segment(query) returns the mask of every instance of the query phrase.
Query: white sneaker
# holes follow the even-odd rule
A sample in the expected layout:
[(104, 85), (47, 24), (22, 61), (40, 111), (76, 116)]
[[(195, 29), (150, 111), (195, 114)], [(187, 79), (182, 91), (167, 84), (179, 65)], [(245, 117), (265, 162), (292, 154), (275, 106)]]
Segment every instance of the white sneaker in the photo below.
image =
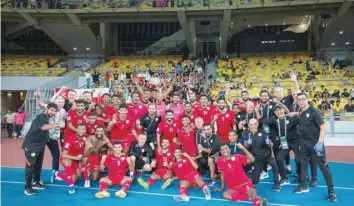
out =
[(179, 196), (173, 196), (174, 200), (178, 202), (187, 202), (191, 199), (187, 196), (183, 196), (177, 195)]
[(262, 180), (268, 178), (269, 178), (268, 172), (261, 171), (263, 172), (260, 174), (260, 180)]
[(90, 188), (90, 180), (85, 180), (84, 188), (85, 187), (86, 188)]

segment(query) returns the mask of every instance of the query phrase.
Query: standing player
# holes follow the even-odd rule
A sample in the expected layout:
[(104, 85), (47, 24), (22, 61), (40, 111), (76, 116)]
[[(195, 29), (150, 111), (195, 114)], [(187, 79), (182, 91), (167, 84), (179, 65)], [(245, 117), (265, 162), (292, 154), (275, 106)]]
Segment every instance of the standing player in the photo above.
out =
[(172, 99), (172, 103), (166, 106), (166, 110), (172, 110), (174, 114), (174, 121), (176, 122), (180, 121), (181, 118), (184, 113), (184, 108), (183, 104), (180, 103), (180, 97), (178, 93), (174, 93)]
[(117, 141), (120, 141), (122, 145), (125, 152), (128, 151), (131, 142), (137, 139), (137, 134), (135, 130), (135, 123), (132, 119), (127, 117), (128, 110), (126, 106), (124, 105), (120, 105), (119, 114), (117, 120), (113, 119), (112, 120), (108, 125), (107, 127), (107, 131), (111, 131), (111, 143), (113, 143)]
[(163, 179), (164, 183), (161, 187), (162, 190), (165, 190), (172, 182), (172, 172), (170, 164), (173, 160), (173, 156), (168, 149), (170, 144), (168, 139), (163, 139), (161, 144), (162, 146), (161, 152), (157, 152), (156, 154), (156, 158), (153, 160), (151, 164), (153, 168), (157, 167), (156, 168), (155, 172), (153, 173), (146, 183), (142, 178), (138, 178), (137, 181), (140, 185), (146, 189), (150, 189), (149, 188), (155, 181), (159, 179)]
[(85, 187), (90, 187), (89, 176), (88, 178), (87, 167), (86, 162), (84, 157), (85, 143), (85, 138), (84, 136), (86, 132), (86, 126), (80, 123), (77, 127), (77, 133), (67, 138), (64, 144), (63, 148), (63, 152), (60, 159), (63, 166), (65, 174), (59, 173), (61, 172), (56, 172), (56, 176), (65, 181), (69, 186), (69, 194), (74, 194), (75, 192), (74, 183), (76, 183), (78, 179), (79, 171), (79, 165), (81, 161), (82, 172), (84, 173), (85, 183)]
[(215, 112), (215, 106), (213, 105), (209, 105), (208, 102), (208, 97), (205, 95), (201, 95), (200, 98), (200, 103), (201, 103), (200, 107), (197, 107), (196, 110), (196, 116), (201, 117), (202, 117), (205, 123), (211, 123), (213, 116), (214, 110)]
[(221, 142), (229, 142), (229, 140), (228, 135), (230, 130), (236, 130), (236, 126), (235, 119), (234, 115), (232, 111), (227, 109), (226, 105), (226, 101), (222, 98), (219, 98), (218, 101), (218, 109), (216, 113), (212, 122), (212, 124), (213, 126), (215, 122), (216, 124), (216, 129), (217, 127), (216, 134), (218, 134), (220, 136)]
[(301, 110), (299, 122), (301, 134), (301, 153), (300, 157), (301, 167), (301, 183), (299, 187), (294, 190), (295, 193), (304, 193), (309, 192), (306, 183), (307, 172), (309, 159), (312, 158), (316, 162), (320, 169), (325, 179), (328, 189), (328, 201), (338, 201), (334, 189), (332, 175), (329, 168), (326, 160), (324, 144), (324, 140), (326, 132), (325, 123), (322, 116), (320, 112), (312, 106), (310, 106), (307, 99), (307, 95), (303, 93), (299, 93), (297, 97), (297, 102)]
[(148, 112), (147, 106), (140, 101), (139, 93), (137, 92), (132, 92), (131, 95), (132, 102), (127, 104), (128, 110), (128, 114), (130, 118), (131, 118), (133, 122), (135, 122), (143, 115)]
[(177, 138), (174, 138), (173, 140), (177, 145), (181, 145), (182, 147), (183, 152), (185, 152), (193, 158), (195, 158), (197, 155), (196, 135), (196, 130), (194, 126), (190, 122), (190, 118), (189, 120), (188, 116), (183, 116), (182, 119), (182, 127), (178, 130), (178, 134)]
[(76, 100), (76, 106), (74, 110), (70, 110), (68, 113), (67, 122), (67, 126), (64, 131), (64, 137), (69, 137), (76, 134), (78, 129), (77, 128), (79, 124), (84, 124), (86, 120), (86, 119), (89, 115), (89, 112), (85, 111), (85, 103), (87, 103), (83, 100), (79, 99), (80, 100)]
[(96, 128), (99, 127), (104, 127), (105, 125), (103, 121), (97, 119), (97, 116), (95, 112), (91, 112), (88, 117), (86, 122), (85, 123), (86, 128), (87, 132), (86, 136), (95, 135)]
[(174, 196), (174, 200), (179, 202), (184, 201), (189, 201), (188, 192), (188, 188), (192, 187), (196, 187), (198, 186), (203, 189), (202, 190), (205, 195), (206, 199), (206, 200), (210, 200), (211, 198), (210, 190), (207, 184), (205, 184), (202, 177), (196, 170), (198, 166), (190, 156), (186, 153), (182, 154), (182, 150), (178, 148), (174, 151), (175, 162), (171, 163), (173, 170), (177, 176), (180, 181), (180, 195), (178, 196)]
[(258, 198), (255, 187), (252, 183), (251, 178), (247, 177), (243, 169), (244, 166), (251, 163), (255, 161), (255, 159), (251, 153), (240, 143), (237, 143), (237, 147), (243, 151), (247, 156), (236, 154), (232, 155), (230, 148), (228, 144), (225, 143), (220, 146), (220, 152), (222, 156), (218, 158), (217, 163), (218, 168), (221, 174), (221, 188), (216, 189), (216, 191), (222, 191), (226, 183), (228, 189), (223, 194), (223, 198), (233, 201), (247, 201), (250, 199), (253, 201), (255, 206), (264, 206), (268, 205), (268, 201), (259, 197)]
[(108, 149), (108, 148), (112, 149), (113, 147), (110, 142), (108, 138), (104, 135), (104, 128), (100, 126), (99, 126), (95, 128), (95, 133), (94, 135), (90, 135), (86, 140), (85, 145), (85, 156), (87, 156), (90, 165), (92, 180), (97, 182), (99, 174), (100, 159), (102, 155), (107, 155)]
[(179, 146), (173, 142), (173, 138), (177, 137), (177, 135), (178, 123), (174, 121), (174, 112), (171, 110), (166, 110), (165, 113), (165, 121), (159, 123), (157, 130), (157, 142), (158, 150), (161, 150), (161, 139), (165, 138), (169, 139), (169, 140), (171, 144), (169, 149), (172, 151)]
[(132, 184), (132, 178), (126, 176), (126, 172), (129, 167), (130, 172), (134, 170), (129, 157), (122, 152), (123, 148), (120, 142), (115, 142), (113, 146), (113, 153), (102, 157), (102, 162), (100, 166), (101, 171), (102, 169), (103, 171), (106, 165), (108, 168), (108, 176), (101, 178), (99, 182), (100, 192), (95, 193), (95, 197), (99, 199), (106, 198), (110, 197), (110, 193), (107, 190), (108, 186), (123, 185), (121, 189), (114, 194), (121, 198), (126, 198), (126, 192)]

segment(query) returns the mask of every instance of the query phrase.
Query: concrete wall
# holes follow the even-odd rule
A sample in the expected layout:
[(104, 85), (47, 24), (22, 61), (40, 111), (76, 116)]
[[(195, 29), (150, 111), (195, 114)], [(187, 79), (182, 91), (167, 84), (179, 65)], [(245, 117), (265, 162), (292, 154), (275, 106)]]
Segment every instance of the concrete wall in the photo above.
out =
[[(22, 77), (14, 76), (4, 76), (2, 77), (1, 78), (1, 90), (4, 91), (24, 91), (28, 89), (35, 88), (37, 88), (42, 85), (51, 82), (59, 80), (63, 80), (63, 84), (65, 84), (65, 77), (30, 77), (20, 76)], [(78, 77), (78, 87), (85, 85), (85, 80), (84, 76), (79, 76), (81, 77)]]

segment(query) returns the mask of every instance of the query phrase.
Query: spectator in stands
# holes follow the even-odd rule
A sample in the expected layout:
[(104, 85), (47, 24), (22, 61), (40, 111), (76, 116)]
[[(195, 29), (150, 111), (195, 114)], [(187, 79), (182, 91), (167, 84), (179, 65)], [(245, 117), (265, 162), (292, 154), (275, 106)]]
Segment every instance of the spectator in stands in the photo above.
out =
[(90, 88), (91, 80), (92, 76), (90, 70), (88, 69), (84, 71), (86, 82), (86, 88)]
[(105, 87), (108, 88), (110, 87), (111, 79), (111, 73), (110, 72), (106, 72), (106, 78), (105, 79), (106, 83)]
[(16, 138), (23, 138), (21, 134), (21, 132), (25, 122), (25, 118), (28, 117), (28, 113), (27, 112), (23, 112), (23, 108), (21, 106), (19, 109), (18, 107), (18, 112), (15, 113), (14, 118), (14, 124), (16, 136)]
[(12, 112), (12, 110), (8, 110), (8, 112), (4, 117), (3, 119), (6, 124), (7, 134), (8, 134), (8, 138), (12, 138), (13, 132), (14, 119), (15, 113)]
[(47, 68), (50, 68), (51, 66), (51, 61), (48, 57), (47, 62)]
[(347, 88), (345, 88), (341, 95), (342, 98), (349, 98), (350, 97), (350, 93), (349, 93)]
[(344, 111), (347, 112), (354, 112), (354, 105), (352, 103), (353, 100), (348, 100), (348, 105), (347, 103), (344, 107)]

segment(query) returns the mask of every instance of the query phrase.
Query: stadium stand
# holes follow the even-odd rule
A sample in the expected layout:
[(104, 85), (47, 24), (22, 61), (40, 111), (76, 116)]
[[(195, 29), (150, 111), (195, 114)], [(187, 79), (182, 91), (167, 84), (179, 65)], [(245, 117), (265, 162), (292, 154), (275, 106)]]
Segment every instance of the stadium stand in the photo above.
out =
[[(65, 68), (58, 68), (52, 67), (56, 64), (66, 58), (64, 57), (57, 57), (35, 56), (1, 56), (1, 75), (4, 76), (59, 76), (65, 72)], [(48, 68), (48, 61), (50, 66)]]

